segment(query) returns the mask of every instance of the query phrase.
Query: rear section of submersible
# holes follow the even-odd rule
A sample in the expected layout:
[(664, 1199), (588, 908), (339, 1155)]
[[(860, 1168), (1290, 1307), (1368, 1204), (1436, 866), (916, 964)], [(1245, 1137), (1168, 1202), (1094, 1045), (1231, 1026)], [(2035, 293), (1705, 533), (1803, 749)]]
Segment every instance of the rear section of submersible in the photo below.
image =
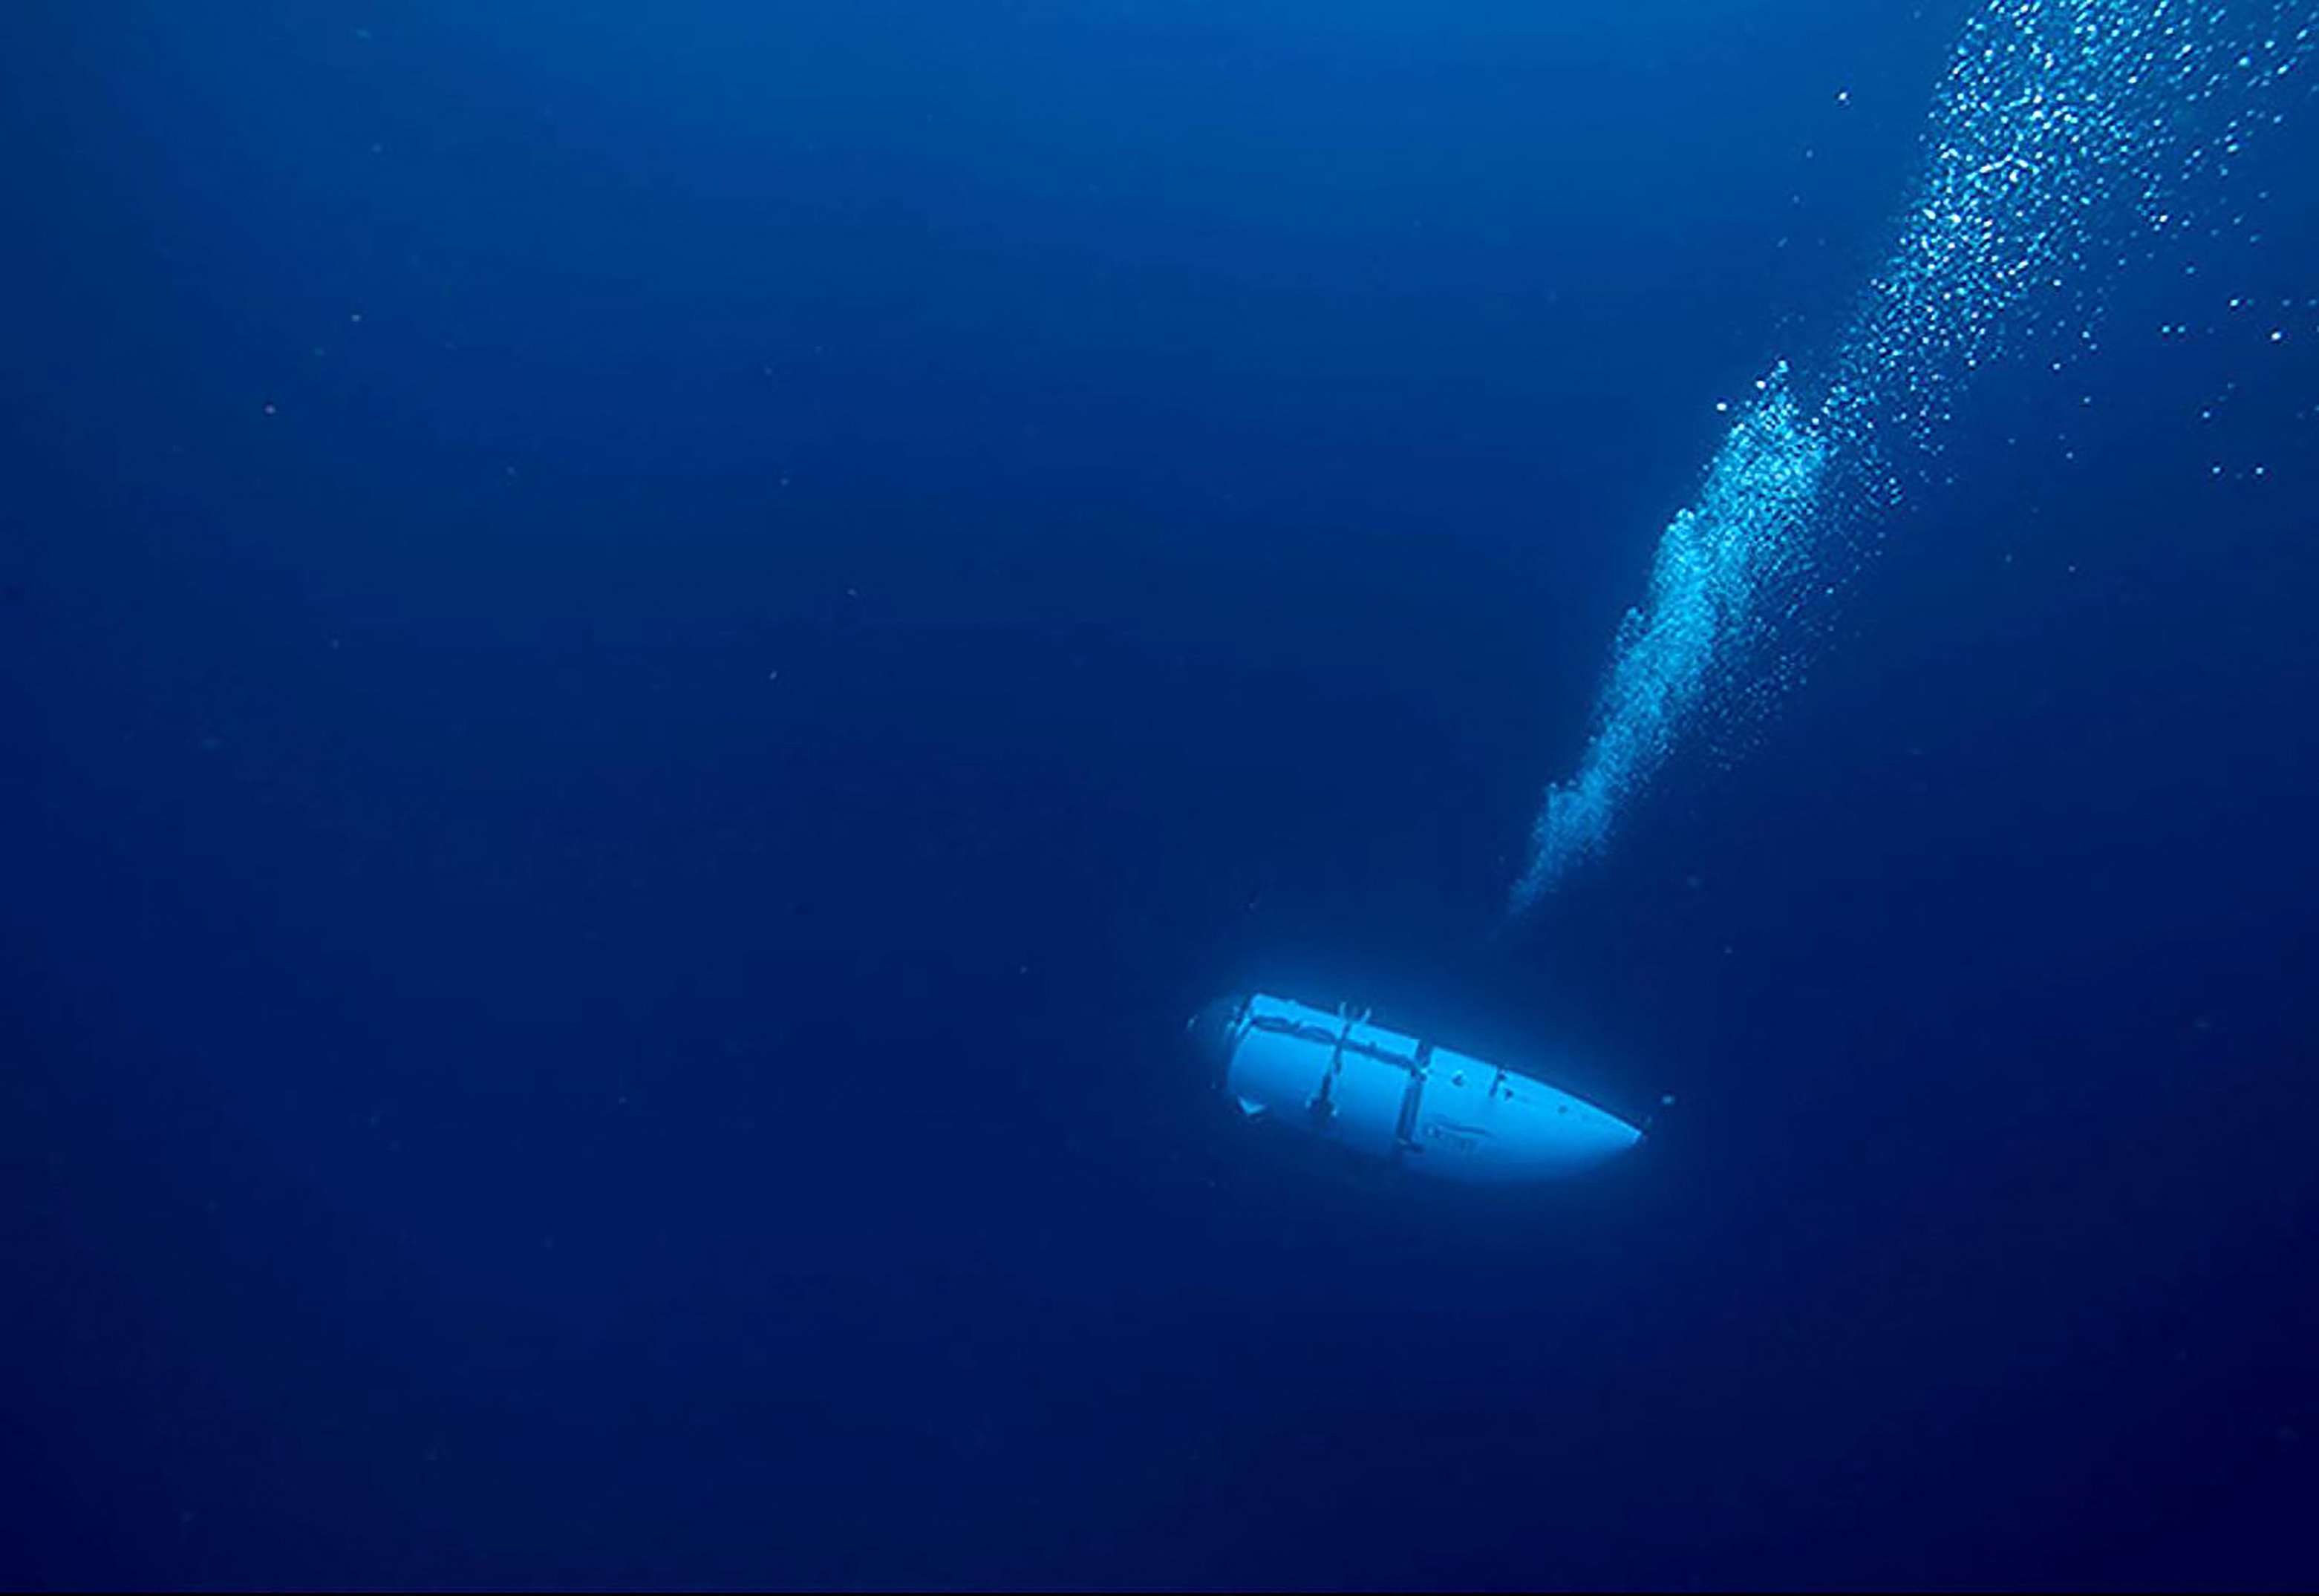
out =
[(1375, 1026), (1366, 1014), (1323, 1011), (1273, 996), (1250, 995), (1216, 1000), (1194, 1015), (1187, 1027), (1208, 1059), (1223, 1096), (1245, 1116), (1430, 1177), (1476, 1183), (1521, 1181), (1575, 1173), (1601, 1163), (1640, 1141), (1641, 1131), (1604, 1110), (1536, 1078), (1415, 1037)]

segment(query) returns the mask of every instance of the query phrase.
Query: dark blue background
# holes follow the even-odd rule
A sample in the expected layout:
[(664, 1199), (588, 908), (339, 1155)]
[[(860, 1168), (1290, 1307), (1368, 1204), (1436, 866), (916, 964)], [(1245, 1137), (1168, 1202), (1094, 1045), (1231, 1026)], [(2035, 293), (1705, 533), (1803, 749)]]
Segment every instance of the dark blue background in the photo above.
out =
[[(1981, 385), (1801, 689), (1743, 761), (1679, 760), (1603, 863), (1527, 926), (1493, 937), (1538, 789), (1575, 758), (1611, 632), (1745, 386), (1776, 356), (1826, 354), (1910, 185), (1926, 104), (1967, 6), (1652, 0), (1617, 7), (1316, 0), (194, 5), (81, 1), (13, 7), (0, 41), (6, 246), (0, 494), (0, 1579), (21, 1584), (986, 1585), (2309, 1584), (2319, 1447), (2319, 1164), (2315, 464), (2319, 201), (2306, 99), (2215, 197), (2215, 228), (2117, 272), (2101, 351), (2054, 373), (2035, 348)], [(1227, 1124), (1178, 1037), (1195, 1003), (1255, 981), (1519, 1056), (1550, 1041), (1614, 1107), (1680, 1098), (1641, 1154), (1583, 1186), (1475, 1197), (1315, 1170)]]

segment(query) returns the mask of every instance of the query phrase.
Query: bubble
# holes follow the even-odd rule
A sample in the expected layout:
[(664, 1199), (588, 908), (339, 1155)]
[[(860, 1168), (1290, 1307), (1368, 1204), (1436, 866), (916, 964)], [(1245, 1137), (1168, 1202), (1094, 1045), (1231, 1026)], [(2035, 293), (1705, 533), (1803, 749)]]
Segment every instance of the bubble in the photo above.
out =
[(1920, 176), (1881, 267), (1869, 280), (1817, 383), (1804, 384), (1782, 362), (1760, 385), (1711, 460), (1697, 498), (1664, 531), (1643, 601), (1621, 623), (1576, 771), (1548, 789), (1533, 828), (1529, 862), (1511, 892), (1511, 912), (1523, 913), (1608, 844), (1623, 811), (1689, 737), (1746, 725), (1797, 682), (1844, 576), (1881, 540), (1880, 515), (1926, 482), (1967, 382), (2020, 344), (2072, 336), (2090, 353), (2100, 283), (2093, 257), (2125, 265), (2120, 240), (2191, 228), (2201, 194), (2226, 176), (2249, 129), (2280, 120), (2267, 98), (2315, 45), (2310, 25), (2281, 37), (2309, 0), (1992, 0), (1966, 27), (1930, 112)]
[(1700, 706), (1719, 686), (1717, 672), (1736, 655), (1735, 645), (1772, 624), (1758, 601), (1782, 588), (1809, 552), (1804, 528), (1818, 503), (1828, 454), (1825, 438), (1800, 414), (1783, 363), (1765, 379), (1762, 395), (1729, 430), (1711, 465), (1697, 504), (1679, 513), (1662, 537), (1645, 600), (1621, 624), (1602, 698), (1605, 711), (1574, 779), (1550, 790), (1534, 835), (1531, 864), (1516, 890), (1517, 906), (1525, 906), (1607, 841), (1619, 804), (1661, 764)]

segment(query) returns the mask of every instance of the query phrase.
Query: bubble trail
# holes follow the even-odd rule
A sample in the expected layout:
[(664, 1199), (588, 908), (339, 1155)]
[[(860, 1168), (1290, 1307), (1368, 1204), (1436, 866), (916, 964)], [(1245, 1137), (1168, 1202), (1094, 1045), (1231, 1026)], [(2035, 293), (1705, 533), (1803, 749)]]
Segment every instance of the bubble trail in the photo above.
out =
[(1920, 180), (1890, 251), (1863, 293), (1809, 405), (1783, 362), (1773, 368), (1716, 452), (1695, 500), (1665, 528), (1643, 600), (1620, 623), (1578, 769), (1547, 791), (1509, 911), (1520, 915), (1606, 847), (1623, 812), (1685, 741), (1703, 728), (1739, 720), (1783, 690), (1880, 511), (1897, 502), (1913, 465), (1937, 451), (1961, 390), (2013, 344), (2072, 329), (2085, 334), (2098, 282), (2087, 270), (2093, 248), (2136, 228), (2147, 234), (2187, 228), (2201, 188), (2225, 176), (2247, 137), (2283, 118), (2274, 104), (2304, 76), (2319, 19), (2315, 0), (1994, 0), (1967, 27), (1931, 109)]

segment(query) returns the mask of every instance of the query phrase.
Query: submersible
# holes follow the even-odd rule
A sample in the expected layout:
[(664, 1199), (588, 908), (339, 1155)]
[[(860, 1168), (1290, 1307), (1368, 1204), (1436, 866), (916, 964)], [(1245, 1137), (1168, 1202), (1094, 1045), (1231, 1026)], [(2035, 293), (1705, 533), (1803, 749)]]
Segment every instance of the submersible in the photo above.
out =
[(1595, 1166), (1639, 1141), (1642, 1132), (1620, 1118), (1556, 1087), (1492, 1062), (1371, 1023), (1367, 1014), (1324, 1011), (1278, 996), (1253, 994), (1216, 999), (1196, 1014), (1187, 1025), (1214, 1068), (1216, 1086), (1245, 1116), (1430, 1177), (1476, 1183), (1520, 1181), (1570, 1174)]

